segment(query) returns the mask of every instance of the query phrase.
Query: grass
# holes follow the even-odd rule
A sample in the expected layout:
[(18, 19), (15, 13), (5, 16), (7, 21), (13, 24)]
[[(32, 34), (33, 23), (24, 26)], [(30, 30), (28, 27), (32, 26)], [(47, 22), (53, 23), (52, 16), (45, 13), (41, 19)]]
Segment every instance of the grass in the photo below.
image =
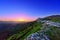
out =
[(51, 20), (51, 21), (56, 22), (60, 22), (60, 19), (58, 18), (54, 18), (52, 19)]
[[(13, 35), (8, 38), (7, 40), (23, 40), (28, 36), (33, 33), (34, 33), (39, 30), (41, 29), (39, 28), (43, 26), (42, 25), (40, 22), (33, 22), (35, 23), (31, 23), (33, 24), (31, 25), (27, 28), (22, 31), (20, 31), (20, 32)], [(49, 29), (46, 33), (50, 38), (52, 40), (60, 40), (60, 31), (59, 33), (60, 30), (60, 29), (59, 29), (55, 27), (50, 27), (50, 31)], [(60, 22), (60, 18), (59, 20), (57, 19), (53, 19), (50, 21), (59, 22)]]
[(18, 38), (27, 32), (31, 27), (29, 27), (29, 28), (25, 30), (13, 35), (8, 38), (7, 40), (11, 40), (12, 39), (13, 40)]
[(59, 33), (60, 29), (55, 27), (50, 27), (50, 31), (49, 29), (46, 33), (50, 38), (50, 40), (60, 40), (60, 31)]
[[(51, 28), (52, 31), (48, 31), (47, 33), (51, 39), (52, 40), (60, 40), (60, 28), (52, 27)], [(60, 24), (60, 19), (58, 18), (54, 18), (50, 20), (54, 22), (59, 22)]]
[(35, 25), (35, 27), (29, 31), (26, 35), (21, 38), (22, 40), (26, 38), (28, 35), (33, 33), (39, 30), (40, 30), (40, 26), (39, 25)]
[(42, 26), (40, 22), (33, 22), (35, 23), (31, 23), (33, 24), (31, 25), (27, 28), (25, 30), (21, 31), (20, 32), (9, 37), (7, 40), (23, 40), (29, 35), (41, 29), (39, 28)]

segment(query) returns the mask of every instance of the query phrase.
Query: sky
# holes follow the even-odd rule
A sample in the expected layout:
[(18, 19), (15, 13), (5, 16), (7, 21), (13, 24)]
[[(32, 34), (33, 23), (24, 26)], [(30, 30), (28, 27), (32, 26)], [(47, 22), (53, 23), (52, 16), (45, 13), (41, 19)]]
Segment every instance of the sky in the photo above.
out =
[(8, 20), (12, 21), (21, 20), (19, 19), (24, 20), (30, 20), (28, 21), (33, 20), (40, 17), (45, 17), (51, 15), (60, 15), (60, 0), (0, 0), (0, 20), (5, 20), (10, 21)]

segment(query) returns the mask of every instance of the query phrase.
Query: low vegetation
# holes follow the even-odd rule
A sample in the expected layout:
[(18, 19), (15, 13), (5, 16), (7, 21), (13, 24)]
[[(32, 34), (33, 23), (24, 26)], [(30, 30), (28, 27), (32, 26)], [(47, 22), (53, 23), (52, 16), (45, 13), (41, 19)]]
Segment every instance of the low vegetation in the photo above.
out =
[(54, 18), (52, 19), (51, 20), (51, 21), (58, 22), (60, 22), (60, 19), (58, 18)]
[(47, 31), (46, 34), (47, 35), (49, 36), (50, 40), (60, 40), (60, 31), (59, 33), (60, 29), (60, 28), (57, 28), (52, 26), (51, 28), (50, 26), (50, 30)]
[(28, 27), (22, 31), (18, 32), (19, 33), (14, 34), (7, 39), (8, 40), (23, 40), (29, 35), (41, 29), (39, 28), (43, 26), (41, 24), (40, 22), (33, 22), (28, 26), (30, 27)]

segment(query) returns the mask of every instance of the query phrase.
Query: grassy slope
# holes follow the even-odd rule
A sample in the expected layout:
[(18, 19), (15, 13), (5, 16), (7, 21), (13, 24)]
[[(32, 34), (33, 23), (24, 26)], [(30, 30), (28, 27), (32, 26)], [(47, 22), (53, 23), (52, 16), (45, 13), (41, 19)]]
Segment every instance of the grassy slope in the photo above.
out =
[(35, 22), (33, 23), (31, 24), (33, 25), (31, 25), (23, 31), (20, 31), (20, 32), (9, 37), (7, 40), (21, 40), (25, 39), (28, 35), (33, 33), (39, 30), (40, 30), (41, 24), (42, 23)]
[(50, 27), (50, 30), (49, 30), (45, 33), (49, 36), (50, 40), (60, 40), (60, 28), (52, 27)]
[(58, 18), (54, 18), (52, 19), (51, 20), (51, 21), (58, 22), (60, 22), (60, 19)]
[[(40, 23), (34, 22), (36, 23), (32, 23), (32, 25), (31, 25), (23, 31), (20, 32), (9, 37), (7, 40), (23, 40), (24, 39), (29, 35), (39, 30), (40, 30), (41, 24), (42, 23)], [(50, 37), (51, 40), (60, 40), (60, 31), (59, 33), (60, 29), (59, 28), (51, 27), (52, 28), (45, 33)], [(52, 19), (51, 20), (51, 21), (58, 22), (60, 22), (60, 19), (56, 18)], [(51, 30), (51, 31), (50, 32), (50, 30)]]
[[(60, 28), (53, 27), (49, 28), (52, 30), (47, 31), (47, 33), (51, 40), (60, 40)], [(60, 24), (60, 19), (58, 18), (54, 18), (50, 20), (54, 22), (59, 22)]]

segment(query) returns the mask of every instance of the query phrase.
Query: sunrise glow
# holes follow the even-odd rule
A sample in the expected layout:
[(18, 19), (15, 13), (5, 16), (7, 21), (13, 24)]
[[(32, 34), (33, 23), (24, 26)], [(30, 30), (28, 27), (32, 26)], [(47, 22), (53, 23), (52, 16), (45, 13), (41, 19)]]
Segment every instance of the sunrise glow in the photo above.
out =
[(23, 14), (16, 14), (9, 17), (5, 17), (7, 18), (3, 17), (1, 18), (0, 16), (0, 21), (9, 21), (20, 22), (27, 22), (34, 21), (36, 19), (30, 16), (25, 13), (21, 13)]
[(27, 22), (34, 21), (33, 18), (29, 18), (25, 17), (26, 18), (19, 18), (15, 21), (20, 22)]
[(27, 21), (26, 18), (20, 18), (15, 21), (19, 21), (22, 22)]
[(26, 21), (24, 19), (20, 19), (17, 21)]

